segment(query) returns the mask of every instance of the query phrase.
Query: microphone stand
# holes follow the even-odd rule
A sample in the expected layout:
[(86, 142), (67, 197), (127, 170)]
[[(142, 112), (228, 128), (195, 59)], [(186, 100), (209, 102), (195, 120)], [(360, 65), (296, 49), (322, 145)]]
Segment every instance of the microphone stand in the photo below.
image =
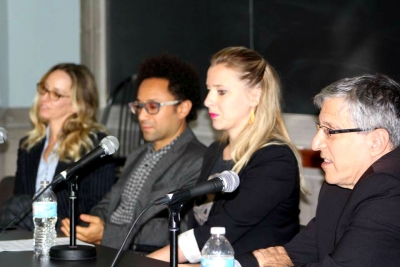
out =
[(183, 204), (178, 201), (169, 205), (168, 204), (169, 211), (169, 215), (170, 247), (170, 267), (177, 267), (178, 265), (178, 240), (177, 240), (179, 229), (180, 231), (180, 211), (182, 210)]
[(78, 189), (77, 180), (78, 180), (78, 176), (75, 177), (77, 178), (67, 181), (69, 188), (69, 195), (70, 223), (70, 245), (59, 245), (51, 247), (50, 250), (49, 255), (51, 259), (60, 260), (88, 260), (96, 258), (97, 254), (95, 246), (89, 246), (83, 245), (77, 246), (76, 243), (76, 223), (75, 223), (77, 216), (75, 212), (77, 205), (77, 201), (78, 197), (77, 193)]

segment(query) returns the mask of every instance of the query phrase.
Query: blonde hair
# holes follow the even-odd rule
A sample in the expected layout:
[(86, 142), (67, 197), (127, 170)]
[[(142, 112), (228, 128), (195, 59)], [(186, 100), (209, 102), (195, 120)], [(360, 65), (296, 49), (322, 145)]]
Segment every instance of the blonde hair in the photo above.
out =
[[(307, 192), (304, 179), (302, 175), (302, 162), (301, 157), (296, 147), (291, 141), (282, 117), (280, 102), (281, 102), (281, 94), (280, 81), (276, 72), (261, 55), (253, 50), (243, 47), (228, 47), (216, 53), (211, 60), (211, 67), (220, 64), (239, 73), (240, 79), (246, 83), (250, 89), (257, 87), (261, 87), (261, 92), (259, 104), (254, 111), (255, 117), (253, 123), (246, 125), (239, 135), (234, 144), (231, 143), (230, 153), (234, 164), (232, 170), (238, 173), (248, 162), (253, 154), (260, 148), (270, 145), (287, 145), (293, 152), (297, 160), (299, 171), (301, 188), (303, 192)], [(229, 138), (227, 132), (224, 132), (221, 139), (222, 142), (227, 142)]]
[[(85, 66), (71, 63), (63, 63), (54, 66), (44, 74), (37, 86), (39, 86), (45, 82), (51, 73), (57, 70), (61, 70), (68, 74), (72, 81), (71, 94), (72, 105), (77, 112), (68, 117), (63, 124), (61, 133), (58, 139), (59, 144), (57, 152), (60, 161), (69, 162), (78, 160), (83, 152), (88, 151), (95, 146), (90, 138), (90, 135), (95, 135), (98, 131), (107, 132), (101, 124), (97, 123), (96, 114), (98, 106), (98, 100), (97, 87), (93, 76), (89, 69)], [(47, 122), (38, 117), (39, 105), (39, 94), (36, 93), (29, 115), (34, 128), (28, 132), (28, 137), (21, 145), (22, 148), (29, 150), (44, 138), (46, 133)]]

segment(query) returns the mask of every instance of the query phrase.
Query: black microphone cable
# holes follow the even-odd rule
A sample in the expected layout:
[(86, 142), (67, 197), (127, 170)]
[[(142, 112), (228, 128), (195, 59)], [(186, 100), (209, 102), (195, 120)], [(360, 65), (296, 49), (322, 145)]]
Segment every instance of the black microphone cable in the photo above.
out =
[(144, 209), (139, 215), (133, 223), (121, 246), (116, 255), (110, 267), (114, 267), (116, 263), (120, 257), (122, 251), (126, 243), (134, 228), (134, 227), (141, 216), (149, 209), (156, 204), (153, 202)]

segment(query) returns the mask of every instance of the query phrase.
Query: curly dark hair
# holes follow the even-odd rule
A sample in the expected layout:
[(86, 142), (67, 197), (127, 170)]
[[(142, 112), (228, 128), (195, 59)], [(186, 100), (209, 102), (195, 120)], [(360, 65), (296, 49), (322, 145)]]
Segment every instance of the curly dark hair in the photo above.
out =
[(199, 82), (200, 82), (199, 76), (195, 69), (190, 65), (180, 60), (178, 57), (164, 54), (162, 55), (148, 58), (141, 63), (137, 79), (137, 87), (147, 78), (163, 78), (169, 80), (169, 90), (177, 99), (184, 100), (190, 100), (192, 103), (192, 107), (190, 112), (186, 118), (186, 123), (197, 119), (197, 110), (201, 107), (200, 86)]

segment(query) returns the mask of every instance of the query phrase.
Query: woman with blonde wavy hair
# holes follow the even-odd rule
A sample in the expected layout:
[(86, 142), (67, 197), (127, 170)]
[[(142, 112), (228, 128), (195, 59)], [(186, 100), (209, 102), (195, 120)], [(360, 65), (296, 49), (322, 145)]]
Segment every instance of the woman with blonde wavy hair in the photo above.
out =
[[(212, 143), (205, 153), (200, 181), (205, 181), (210, 175), (231, 169), (239, 175), (241, 185), (233, 192), (228, 194), (220, 193), (197, 200), (193, 212), (193, 229), (179, 235), (178, 244), (178, 262), (199, 262), (201, 256), (200, 251), (210, 236), (210, 228), (214, 226), (226, 227), (226, 236), (232, 245), (237, 255), (265, 247), (266, 244), (286, 244), (299, 230), (299, 208), (300, 188), (302, 183), (301, 172), (301, 159), (295, 147), (291, 142), (282, 118), (280, 103), (280, 83), (277, 73), (260, 54), (244, 47), (228, 47), (218, 52), (212, 57), (207, 76), (208, 95), (205, 101), (214, 129), (224, 131), (221, 140)], [(148, 256), (168, 261), (170, 248), (167, 246)]]
[[(68, 63), (63, 63), (54, 66), (43, 76), (37, 86), (37, 92), (30, 111), (30, 118), (34, 128), (21, 140), (18, 154), (14, 196), (6, 202), (2, 209), (2, 220), (5, 221), (7, 217), (11, 218), (17, 214), (20, 207), (24, 206), (24, 199), (31, 199), (40, 186), (40, 182), (46, 180), (51, 182), (54, 176), (58, 174), (98, 145), (106, 135), (106, 129), (96, 121), (96, 115), (98, 103), (97, 87), (93, 76), (89, 69), (83, 65)], [(108, 156), (101, 159), (96, 166), (90, 166), (79, 174), (78, 207), (77, 214), (88, 213), (93, 206), (97, 204), (113, 185), (115, 180), (115, 167), (110, 157)], [(67, 183), (60, 183), (53, 188), (57, 196), (58, 206), (58, 217), (59, 221), (69, 215), (68, 199), (69, 195)], [(27, 214), (19, 221), (19, 226), (30, 230), (33, 228), (31, 214)]]

